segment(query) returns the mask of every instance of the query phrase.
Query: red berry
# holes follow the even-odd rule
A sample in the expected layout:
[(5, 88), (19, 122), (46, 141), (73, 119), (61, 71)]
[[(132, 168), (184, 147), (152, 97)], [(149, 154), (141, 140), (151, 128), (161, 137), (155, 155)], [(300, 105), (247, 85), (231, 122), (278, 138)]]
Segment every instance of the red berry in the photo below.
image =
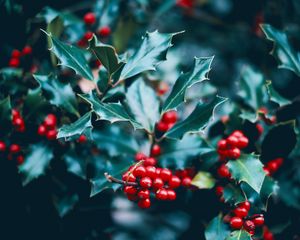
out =
[(161, 149), (159, 145), (158, 144), (154, 144), (151, 150), (151, 155), (153, 156), (157, 156), (161, 154)]
[(6, 146), (5, 142), (1, 141), (0, 142), (0, 152), (4, 152), (6, 150)]
[(19, 117), (20, 117), (20, 112), (18, 110), (14, 109), (12, 109), (12, 113), (13, 119)]
[(99, 35), (102, 37), (107, 37), (111, 34), (111, 30), (110, 27), (106, 26), (103, 27), (98, 30)]
[(46, 134), (46, 138), (49, 140), (55, 140), (57, 135), (57, 132), (54, 128), (53, 130), (49, 130)]
[(32, 52), (32, 47), (28, 45), (24, 47), (22, 51), (22, 54), (25, 55), (30, 55)]
[(256, 124), (256, 128), (258, 132), (259, 136), (263, 133), (264, 130), (262, 125), (260, 124)]
[(137, 193), (137, 189), (133, 186), (125, 186), (124, 188), (124, 192), (127, 194), (133, 195)]
[(274, 240), (274, 238), (273, 234), (269, 231), (265, 231), (263, 235), (263, 239), (266, 240)]
[(87, 41), (90, 41), (88, 40), (92, 39), (93, 35), (93, 32), (89, 31), (85, 33), (83, 38)]
[(16, 161), (17, 159), (17, 164), (20, 165), (24, 162), (24, 156), (23, 155), (19, 155), (18, 157), (17, 155)]
[(219, 177), (224, 178), (230, 178), (231, 176), (231, 174), (228, 168), (225, 164), (223, 164), (218, 168), (217, 172)]
[(156, 168), (153, 166), (147, 166), (146, 169), (146, 175), (151, 178), (153, 179), (156, 178), (157, 174), (156, 173)]
[(168, 130), (172, 128), (175, 124), (176, 123), (168, 123)]
[(169, 128), (167, 123), (160, 121), (159, 121), (156, 126), (157, 130), (161, 132), (165, 132), (168, 131)]
[(15, 68), (17, 68), (20, 64), (20, 60), (17, 58), (11, 58), (9, 62), (9, 66)]
[(266, 165), (267, 169), (269, 170), (271, 174), (275, 173), (278, 169), (279, 167), (277, 163), (278, 162), (271, 160), (273, 161), (268, 162)]
[(269, 169), (265, 166), (264, 165), (263, 169), (265, 173), (267, 176), (271, 176), (271, 173)]
[(172, 174), (172, 173), (169, 169), (163, 168), (165, 169), (161, 169), (160, 173), (160, 177), (163, 181), (167, 181), (171, 178)]
[(136, 201), (140, 199), (138, 197), (136, 194), (131, 195), (133, 194), (127, 194), (127, 196), (128, 200), (132, 201)]
[(143, 166), (139, 166), (137, 167), (133, 170), (133, 173), (136, 178), (137, 177), (145, 177), (146, 175), (146, 168)]
[(135, 182), (136, 180), (136, 178), (132, 173), (130, 174), (127, 172), (122, 175), (122, 180), (126, 182)]
[(246, 202), (239, 203), (239, 205), (238, 206), (242, 208), (245, 208), (248, 212), (250, 209), (251, 205), (249, 201), (244, 201)]
[(159, 200), (167, 200), (168, 198), (168, 191), (166, 190), (167, 189), (161, 188), (157, 190), (156, 194), (156, 198)]
[(168, 189), (167, 192), (168, 200), (175, 200), (176, 198), (176, 192), (174, 190), (170, 189)]
[(149, 198), (145, 199), (143, 199), (139, 200), (138, 205), (139, 207), (145, 209), (150, 207), (151, 206), (151, 202)]
[(44, 124), (47, 129), (51, 129), (55, 128), (55, 127), (57, 123), (57, 119), (55, 115), (53, 114), (48, 114), (45, 119), (44, 122)]
[(215, 190), (217, 196), (220, 197), (223, 195), (224, 189), (222, 186), (217, 186)]
[(160, 83), (157, 90), (158, 95), (163, 95), (169, 90), (169, 86), (168, 84), (164, 82), (160, 82)]
[(144, 188), (150, 188), (152, 186), (152, 182), (151, 178), (147, 177), (144, 177), (140, 179), (140, 186)]
[(255, 230), (255, 223), (254, 225), (253, 221), (249, 220), (245, 220), (243, 225), (246, 230), (251, 234), (253, 234)]
[(228, 154), (229, 156), (227, 157), (234, 159), (238, 159), (240, 157), (241, 153), (239, 148), (235, 147), (235, 148), (228, 150)]
[(160, 178), (155, 178), (153, 181), (153, 188), (155, 189), (159, 189), (163, 187), (164, 185), (164, 183), (162, 179)]
[(136, 152), (135, 159), (136, 161), (140, 161), (145, 159), (146, 157), (146, 155), (140, 152), (138, 152), (137, 154)]
[(238, 141), (238, 138), (233, 135), (230, 135), (226, 140), (229, 145), (233, 147), (236, 147), (238, 143), (239, 139)]
[(92, 25), (96, 22), (96, 18), (94, 13), (90, 12), (85, 14), (83, 19), (84, 19), (85, 24), (90, 25)]
[(240, 149), (247, 147), (249, 142), (248, 138), (246, 137), (240, 137), (238, 140), (238, 142), (236, 146), (239, 148), (242, 148)]
[(19, 50), (15, 49), (14, 49), (11, 54), (11, 58), (20, 58), (21, 56), (21, 52)]
[(217, 146), (219, 150), (226, 150), (227, 148), (227, 141), (224, 139), (222, 139), (218, 142), (218, 146)]
[(237, 207), (237, 208), (233, 210), (234, 214), (238, 217), (244, 218), (245, 217), (248, 215), (248, 210), (245, 208), (241, 207)]
[(146, 199), (150, 197), (150, 191), (147, 189), (143, 189), (139, 191), (138, 194), (137, 194), (140, 199)]
[(40, 125), (38, 128), (38, 135), (43, 136), (46, 134), (46, 127), (44, 125)]
[(255, 226), (262, 226), (264, 223), (264, 217), (262, 216), (258, 217), (257, 217), (253, 219), (253, 224), (254, 222)]
[(78, 137), (78, 142), (81, 143), (85, 143), (87, 141), (87, 137), (84, 135), (80, 135), (79, 139)]
[(20, 126), (24, 125), (24, 121), (23, 118), (19, 117), (15, 118), (13, 121), (13, 125)]
[(239, 138), (244, 136), (243, 132), (239, 130), (235, 130), (231, 135), (236, 137)]
[(236, 229), (241, 229), (243, 225), (243, 220), (239, 217), (232, 217), (230, 221), (230, 224), (231, 228)]
[(157, 163), (156, 159), (151, 157), (147, 158), (144, 160), (144, 166), (155, 166)]
[(162, 121), (166, 123), (175, 123), (177, 120), (177, 112), (175, 111), (170, 111), (165, 113), (164, 113), (162, 117)]
[(278, 168), (282, 166), (281, 165), (283, 164), (283, 158), (277, 158), (272, 161), (275, 161), (277, 164)]
[(174, 175), (172, 177), (171, 175), (171, 179), (170, 177), (168, 184), (169, 182), (169, 187), (172, 188), (176, 188), (180, 186), (181, 185), (181, 181), (180, 178)]
[(12, 144), (10, 147), (10, 153), (14, 154), (20, 152), (21, 149), (19, 145), (17, 144)]
[(184, 177), (181, 182), (181, 185), (184, 187), (190, 187), (191, 185), (192, 179), (189, 177)]
[(162, 169), (163, 168), (156, 168), (156, 175), (159, 176)]

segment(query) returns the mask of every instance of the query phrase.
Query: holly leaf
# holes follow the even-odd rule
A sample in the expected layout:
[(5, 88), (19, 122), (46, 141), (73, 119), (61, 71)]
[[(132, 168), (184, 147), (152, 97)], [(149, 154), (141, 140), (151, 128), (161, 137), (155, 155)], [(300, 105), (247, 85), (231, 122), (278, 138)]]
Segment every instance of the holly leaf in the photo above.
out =
[(46, 92), (49, 97), (49, 99), (50, 103), (54, 105), (62, 108), (67, 111), (76, 115), (78, 115), (76, 98), (72, 88), (70, 84), (66, 84), (62, 83), (58, 80), (56, 76), (50, 75), (33, 75), (33, 76), (37, 81), (40, 85), (42, 89)]
[(5, 122), (7, 122), (5, 123), (11, 122), (12, 116), (12, 109), (11, 104), (10, 97), (6, 97), (6, 98), (0, 101), (0, 120), (2, 125), (4, 121)]
[(137, 142), (133, 136), (132, 135), (127, 133), (119, 127), (112, 125), (103, 130), (95, 131), (93, 133), (93, 139), (95, 143), (100, 149), (104, 149), (108, 152), (109, 156), (114, 157), (128, 154), (132, 155), (136, 154), (139, 150), (139, 146)]
[(271, 81), (267, 81), (266, 84), (268, 94), (271, 101), (276, 103), (280, 106), (281, 106), (291, 103), (291, 101), (283, 97), (274, 89)]
[(164, 134), (164, 137), (176, 139), (181, 139), (184, 135), (185, 133), (192, 132), (198, 132), (204, 130), (208, 123), (208, 122), (213, 115), (215, 108), (227, 100), (227, 99), (222, 97), (216, 96), (213, 100), (207, 103), (198, 103), (196, 107), (190, 115), (184, 120), (175, 124), (173, 127)]
[(205, 239), (208, 240), (224, 240), (226, 236), (230, 235), (230, 231), (227, 223), (226, 225), (223, 220), (222, 215), (218, 215), (217, 217), (213, 218), (206, 228), (205, 233)]
[(216, 182), (215, 178), (214, 178), (209, 172), (199, 171), (192, 180), (191, 184), (194, 186), (195, 186), (200, 189), (210, 189), (214, 187)]
[(23, 185), (27, 184), (36, 178), (44, 174), (50, 162), (53, 157), (54, 156), (51, 148), (43, 143), (36, 143), (38, 144), (34, 144), (30, 145), (29, 151), (27, 155), (23, 164), (19, 166), (19, 171), (23, 176)]
[(278, 62), (280, 63), (279, 68), (283, 68), (288, 69), (294, 72), (299, 76), (300, 76), (300, 53), (295, 51), (289, 44), (287, 35), (283, 32), (275, 28), (268, 24), (262, 24), (261, 27), (266, 36), (267, 39), (274, 42), (274, 47), (271, 53)]
[(224, 187), (223, 196), (223, 197), (226, 203), (228, 202), (233, 204), (235, 205), (239, 203), (244, 202), (246, 200), (245, 196), (241, 190), (240, 187), (230, 184), (228, 184)]
[(252, 240), (251, 236), (247, 231), (243, 230), (235, 230), (237, 231), (233, 231), (230, 235), (230, 236), (227, 237), (226, 240)]
[(120, 81), (134, 76), (142, 72), (149, 70), (155, 70), (157, 65), (162, 61), (165, 61), (168, 49), (172, 46), (172, 37), (182, 32), (174, 33), (163, 34), (156, 31), (152, 32), (147, 32), (140, 47), (132, 56), (128, 58), (127, 62), (124, 66), (120, 75)]
[(60, 217), (63, 217), (73, 209), (78, 201), (79, 201), (79, 197), (78, 194), (75, 194), (67, 193), (62, 196), (53, 195), (53, 202), (56, 209)]
[(87, 79), (92, 80), (93, 80), (93, 75), (88, 63), (84, 56), (83, 52), (81, 49), (71, 45), (66, 44), (62, 42), (55, 37), (50, 33), (43, 31), (48, 37), (49, 41), (50, 41), (52, 46), (49, 50), (55, 54), (56, 56), (60, 61), (61, 62), (57, 65), (63, 65), (72, 69), (78, 74)]
[(66, 141), (77, 139), (80, 135), (84, 134), (86, 136), (91, 139), (92, 138), (91, 133), (93, 127), (91, 122), (92, 112), (89, 112), (87, 113), (81, 117), (76, 121), (75, 122), (68, 125), (63, 125), (59, 130), (57, 135), (57, 139), (61, 138), (65, 138)]
[(70, 172), (83, 179), (86, 179), (86, 168), (87, 163), (86, 161), (86, 157), (76, 153), (75, 151), (69, 150), (64, 156), (63, 158), (66, 164), (68, 172)]
[(162, 152), (158, 158), (159, 162), (162, 167), (174, 167), (177, 169), (182, 169), (186, 167), (190, 162), (193, 158), (201, 156), (202, 157), (205, 155), (215, 151), (213, 147), (208, 145), (208, 144), (204, 139), (197, 135), (187, 134), (180, 140), (172, 140), (168, 139), (161, 144)]
[(163, 113), (176, 108), (178, 106), (183, 102), (185, 101), (185, 96), (187, 89), (191, 87), (195, 84), (203, 81), (208, 79), (207, 75), (211, 68), (211, 64), (213, 60), (214, 57), (207, 57), (199, 58), (195, 57), (194, 65), (192, 70), (191, 71), (184, 74), (181, 74), (175, 83), (173, 87), (171, 92), (165, 101), (164, 106), (163, 104), (162, 111)]
[(104, 67), (105, 67), (109, 74), (110, 75), (117, 71), (124, 63), (120, 62), (118, 56), (114, 47), (113, 46), (101, 43), (97, 38), (95, 34), (91, 40), (89, 40), (89, 50), (91, 50), (100, 61)]
[(99, 119), (109, 121), (110, 123), (119, 122), (129, 122), (134, 128), (135, 129), (142, 129), (143, 127), (131, 116), (128, 113), (120, 103), (104, 103), (100, 101), (97, 97), (94, 92), (89, 92), (91, 93), (79, 95), (81, 97), (85, 100), (90, 104), (92, 109), (97, 115)]
[(42, 95), (42, 88), (40, 87), (38, 87), (34, 89), (29, 89), (24, 103), (23, 113), (25, 113), (26, 117), (28, 117), (37, 112), (48, 104), (46, 100)]
[(245, 182), (251, 186), (257, 193), (260, 193), (264, 180), (266, 175), (263, 169), (263, 165), (260, 161), (258, 156), (253, 154), (249, 154), (247, 155), (242, 155), (239, 159), (230, 161), (226, 164), (229, 169), (231, 173), (233, 178), (237, 180), (239, 182)]
[(155, 127), (156, 122), (160, 119), (159, 108), (159, 102), (158, 98), (156, 94), (152, 88), (146, 85), (143, 79), (139, 79), (132, 84), (129, 88), (126, 94), (126, 101), (128, 105), (130, 110), (137, 122), (138, 122), (149, 132), (153, 132)]

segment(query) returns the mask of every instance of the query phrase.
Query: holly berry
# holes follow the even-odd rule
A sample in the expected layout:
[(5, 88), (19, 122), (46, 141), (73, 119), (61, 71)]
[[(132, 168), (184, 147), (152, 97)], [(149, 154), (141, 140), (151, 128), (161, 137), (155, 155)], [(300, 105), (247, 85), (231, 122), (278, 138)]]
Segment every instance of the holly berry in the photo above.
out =
[(263, 239), (266, 240), (274, 240), (274, 236), (273, 236), (272, 232), (268, 231), (270, 230), (265, 230), (263, 234)]
[(147, 177), (144, 177), (140, 179), (140, 186), (144, 188), (150, 188), (152, 186), (152, 182), (151, 178)]
[(158, 144), (154, 144), (151, 150), (151, 155), (153, 156), (157, 156), (161, 154), (161, 149), (159, 145)]
[(245, 201), (245, 202), (240, 203), (238, 206), (242, 208), (245, 208), (248, 212), (250, 209), (251, 205), (249, 201)]
[(241, 207), (237, 207), (237, 208), (233, 210), (234, 214), (238, 217), (244, 218), (245, 217), (248, 215), (248, 210), (245, 208)]
[(246, 230), (251, 234), (254, 234), (255, 229), (255, 225), (253, 221), (249, 220), (245, 220), (243, 225)]
[(218, 197), (222, 197), (224, 190), (225, 189), (221, 186), (217, 186), (215, 190), (216, 194)]
[(145, 209), (150, 207), (151, 206), (151, 202), (149, 198), (145, 199), (143, 199), (139, 200), (138, 205), (139, 207)]
[(47, 129), (51, 129), (55, 128), (55, 127), (57, 123), (57, 119), (55, 115), (53, 114), (48, 114), (45, 119), (44, 122), (44, 124)]
[(175, 123), (177, 120), (177, 112), (175, 111), (170, 111), (165, 113), (164, 113), (162, 117), (162, 121), (166, 123)]
[(146, 175), (146, 168), (143, 166), (137, 166), (139, 167), (135, 168), (133, 172), (134, 176), (139, 177), (145, 177)]
[(54, 130), (49, 130), (46, 134), (47, 139), (50, 140), (55, 140), (57, 135), (57, 130), (53, 129)]
[(93, 32), (89, 31), (85, 33), (83, 38), (87, 41), (90, 41), (88, 40), (92, 39), (93, 35)]
[(23, 48), (22, 53), (24, 55), (28, 55), (32, 54), (32, 47), (28, 45), (27, 45)]
[(229, 136), (226, 140), (226, 141), (229, 145), (233, 147), (237, 146), (237, 145), (239, 141), (239, 140), (236, 136), (233, 135)]
[(98, 30), (99, 35), (102, 37), (107, 37), (111, 34), (111, 30), (110, 27), (106, 26), (103, 27)]
[(45, 135), (47, 131), (45, 126), (44, 125), (40, 125), (38, 128), (38, 135), (42, 136), (46, 136)]
[(146, 175), (150, 177), (152, 179), (156, 178), (157, 174), (156, 173), (156, 168), (153, 166), (147, 166), (146, 169)]
[(150, 196), (150, 191), (147, 189), (143, 189), (139, 191), (137, 195), (140, 199), (148, 199)]
[(21, 52), (19, 50), (15, 49), (14, 49), (11, 54), (11, 58), (20, 58), (21, 56)]
[(167, 199), (172, 201), (173, 200), (177, 199), (176, 198), (176, 192), (174, 190), (170, 189), (169, 189), (167, 191), (167, 197), (168, 195)]
[(18, 165), (21, 165), (24, 161), (24, 156), (22, 155), (18, 155), (20, 156), (17, 156), (16, 160)]
[(157, 130), (161, 132), (165, 132), (168, 131), (169, 127), (167, 123), (160, 121), (159, 121), (156, 126)]
[(89, 25), (93, 25), (96, 21), (96, 17), (94, 13), (90, 12), (89, 12), (85, 14), (83, 19), (84, 19), (85, 24)]
[(248, 138), (244, 137), (240, 137), (238, 140), (238, 142), (236, 146), (241, 149), (242, 149), (248, 146), (249, 142)]
[(135, 182), (136, 181), (136, 177), (132, 174), (130, 174), (127, 172), (122, 175), (122, 180), (126, 182)]
[(218, 149), (222, 150), (226, 150), (227, 148), (227, 141), (225, 139), (221, 139), (218, 143)]
[(181, 181), (181, 185), (184, 187), (190, 187), (191, 185), (192, 179), (189, 177), (184, 177)]
[(87, 137), (84, 135), (80, 135), (79, 139), (78, 137), (78, 142), (81, 143), (85, 143), (87, 141)]
[(160, 173), (160, 177), (163, 181), (167, 181), (171, 178), (172, 174), (172, 172), (168, 169), (165, 168), (161, 170)]
[(231, 174), (228, 168), (225, 164), (222, 164), (217, 170), (218, 176), (222, 178), (231, 178)]
[(127, 199), (131, 201), (135, 201), (134, 202), (140, 199), (138, 197), (136, 194), (131, 195), (133, 194), (127, 194)]
[(140, 152), (138, 152), (135, 156), (135, 160), (138, 161), (144, 160), (146, 157), (146, 155)]
[(17, 144), (12, 144), (10, 147), (10, 153), (15, 154), (21, 151), (21, 147)]
[(153, 180), (153, 184), (152, 185), (154, 189), (159, 189), (163, 187), (164, 185), (164, 183), (162, 179), (160, 178), (156, 178)]
[(0, 142), (0, 152), (4, 152), (6, 150), (6, 146), (5, 142), (1, 141)]
[(13, 68), (15, 68), (19, 67), (20, 63), (20, 60), (17, 58), (11, 58), (9, 62), (9, 66)]
[(133, 186), (125, 186), (124, 188), (124, 192), (127, 194), (129, 194), (133, 195), (137, 193), (137, 189)]
[(230, 224), (231, 228), (236, 229), (241, 229), (243, 225), (243, 221), (242, 218), (238, 217), (232, 217), (230, 221)]
[(239, 138), (244, 136), (243, 132), (239, 130), (235, 130), (231, 135), (235, 136), (235, 137)]
[(254, 222), (255, 226), (262, 226), (264, 223), (264, 217), (262, 216), (258, 217), (257, 217), (253, 219), (253, 224)]
[(168, 191), (166, 189), (162, 188), (160, 189), (158, 189), (156, 193), (156, 198), (159, 200), (167, 200), (168, 198)]
[(155, 166), (157, 163), (156, 159), (151, 157), (147, 158), (144, 160), (144, 166)]
[(169, 187), (172, 188), (177, 188), (181, 185), (181, 181), (180, 178), (174, 175), (172, 177), (171, 175), (171, 179), (170, 177), (168, 184), (169, 182)]
[(158, 95), (160, 95), (160, 96), (165, 94), (169, 89), (169, 88), (168, 84), (164, 82), (160, 82), (160, 83), (157, 90)]

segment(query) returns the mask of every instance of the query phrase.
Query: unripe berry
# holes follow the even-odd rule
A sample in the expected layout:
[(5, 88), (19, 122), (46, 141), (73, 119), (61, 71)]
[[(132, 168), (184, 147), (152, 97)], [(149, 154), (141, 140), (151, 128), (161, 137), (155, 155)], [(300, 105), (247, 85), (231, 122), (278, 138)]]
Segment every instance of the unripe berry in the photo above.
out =
[(46, 134), (46, 138), (49, 140), (55, 140), (57, 135), (57, 132), (54, 128), (53, 130), (49, 130)]
[(152, 182), (151, 178), (147, 177), (144, 177), (140, 179), (140, 186), (144, 188), (150, 188), (152, 186)]
[(225, 164), (223, 164), (218, 168), (217, 172), (219, 177), (224, 178), (230, 178), (231, 176), (231, 174), (228, 168)]
[(150, 207), (151, 206), (151, 202), (149, 198), (145, 199), (143, 199), (139, 200), (138, 205), (139, 207), (145, 209)]
[(167, 200), (168, 198), (168, 191), (166, 189), (162, 188), (160, 189), (158, 189), (156, 193), (156, 198), (159, 200)]
[(181, 185), (184, 187), (190, 187), (191, 185), (192, 179), (189, 177), (184, 177), (181, 182)]
[(147, 166), (146, 169), (146, 175), (149, 177), (153, 179), (157, 177), (156, 170), (157, 169), (153, 166)]
[(45, 119), (44, 122), (44, 124), (47, 129), (51, 129), (55, 128), (57, 121), (57, 119), (55, 115), (53, 114), (48, 114)]
[(80, 135), (79, 139), (78, 137), (78, 142), (81, 143), (85, 143), (87, 140), (86, 136), (84, 135)]
[(218, 147), (217, 145), (218, 149), (222, 150), (226, 150), (227, 148), (227, 141), (225, 139), (221, 139), (218, 143)]
[(154, 144), (151, 150), (151, 156), (157, 156), (161, 154), (161, 148), (158, 144)]
[(30, 55), (32, 52), (32, 47), (28, 45), (27, 45), (23, 48), (22, 53), (24, 55)]
[(168, 131), (169, 128), (167, 123), (160, 121), (159, 121), (156, 126), (156, 129), (161, 132), (165, 132)]
[(145, 177), (146, 175), (146, 170), (144, 166), (139, 166), (137, 167), (133, 170), (133, 173), (136, 178), (137, 177)]
[(237, 207), (237, 208), (233, 210), (234, 214), (238, 217), (244, 218), (245, 217), (248, 215), (248, 212), (246, 208), (241, 207)]
[(160, 177), (163, 181), (167, 181), (171, 178), (172, 174), (172, 172), (168, 169), (165, 168), (161, 170), (160, 173)]
[(156, 159), (151, 157), (147, 158), (144, 160), (144, 166), (155, 166), (157, 163)]
[(133, 186), (125, 186), (124, 188), (124, 192), (127, 194), (133, 195), (137, 193), (137, 189)]
[(21, 149), (19, 145), (17, 144), (12, 144), (10, 147), (10, 153), (14, 154), (20, 152)]
[(0, 152), (4, 152), (6, 150), (6, 146), (5, 142), (1, 141), (0, 142)]
[(146, 199), (150, 197), (150, 191), (147, 189), (143, 189), (139, 191), (138, 194), (137, 194), (140, 199)]
[(111, 33), (111, 29), (107, 26), (105, 26), (103, 27), (98, 30), (98, 34), (102, 37), (108, 37)]
[(43, 136), (45, 135), (47, 131), (45, 126), (44, 125), (40, 125), (38, 128), (38, 135)]
[(136, 161), (140, 161), (145, 159), (146, 157), (146, 155), (140, 152), (138, 152), (137, 154), (136, 152), (135, 159)]
[(176, 192), (174, 190), (170, 189), (167, 190), (168, 200), (172, 200), (171, 201), (176, 199)]
[(231, 228), (236, 229), (241, 229), (243, 225), (243, 220), (239, 217), (232, 217), (230, 221), (230, 224)]
[(171, 179), (170, 177), (168, 184), (169, 182), (169, 187), (172, 188), (176, 188), (180, 186), (181, 185), (181, 181), (180, 178), (174, 175), (172, 177), (171, 175)]
[(88, 14), (87, 12), (84, 16), (84, 20), (85, 24), (89, 25), (93, 25), (96, 21), (96, 18), (94, 13), (90, 12)]
[(243, 225), (246, 230), (251, 234), (254, 234), (255, 228), (255, 223), (254, 225), (253, 221), (249, 220), (245, 220)]
[(254, 222), (255, 226), (262, 226), (264, 223), (264, 217), (262, 216), (258, 217), (257, 217), (253, 219), (253, 224)]
[(92, 39), (93, 35), (93, 32), (89, 31), (85, 33), (83, 38), (87, 41), (90, 41), (88, 40)]
[(20, 58), (21, 56), (21, 52), (19, 50), (15, 49), (14, 49), (11, 54), (11, 58)]
[(9, 62), (9, 66), (13, 68), (17, 68), (20, 64), (20, 60), (17, 58), (11, 58)]
[(226, 140), (229, 146), (236, 147), (237, 145), (239, 140), (238, 139), (238, 138), (233, 135), (229, 136)]
[(170, 111), (165, 113), (164, 113), (162, 117), (162, 121), (166, 123), (175, 123), (177, 120), (177, 112), (175, 111)]
[(163, 187), (164, 185), (164, 183), (162, 179), (160, 178), (155, 178), (153, 181), (153, 188), (155, 189), (159, 189)]

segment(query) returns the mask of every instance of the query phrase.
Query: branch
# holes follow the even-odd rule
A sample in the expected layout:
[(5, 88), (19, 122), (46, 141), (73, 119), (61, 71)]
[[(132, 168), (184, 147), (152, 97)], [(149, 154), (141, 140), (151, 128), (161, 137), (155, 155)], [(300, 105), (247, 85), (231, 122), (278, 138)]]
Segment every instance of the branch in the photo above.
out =
[(112, 182), (124, 185), (133, 186), (138, 186), (138, 183), (134, 182), (129, 182), (118, 179), (112, 176), (106, 172), (105, 174), (104, 172), (104, 175), (109, 182)]

